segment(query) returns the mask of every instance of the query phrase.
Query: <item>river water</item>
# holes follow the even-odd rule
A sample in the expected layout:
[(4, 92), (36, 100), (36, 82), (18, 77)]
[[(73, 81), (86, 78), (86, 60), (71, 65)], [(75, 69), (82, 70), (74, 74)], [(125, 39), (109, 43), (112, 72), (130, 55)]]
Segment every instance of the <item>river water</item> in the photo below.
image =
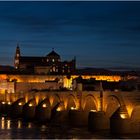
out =
[(66, 125), (59, 124), (59, 125), (41, 124), (39, 124), (35, 122), (24, 122), (23, 120), (19, 119), (15, 119), (15, 120), (4, 117), (0, 117), (0, 139), (116, 139), (125, 138), (129, 139), (129, 138), (133, 139), (136, 138), (140, 138), (140, 135), (128, 135), (118, 136), (112, 135), (108, 132), (110, 131), (94, 132), (89, 132), (87, 128), (88, 127), (82, 127), (78, 128)]

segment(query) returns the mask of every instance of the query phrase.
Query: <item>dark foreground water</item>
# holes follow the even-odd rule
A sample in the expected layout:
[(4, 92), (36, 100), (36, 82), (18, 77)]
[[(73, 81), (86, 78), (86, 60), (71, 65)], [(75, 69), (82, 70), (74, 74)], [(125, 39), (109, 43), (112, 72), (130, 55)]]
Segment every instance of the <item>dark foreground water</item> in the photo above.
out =
[(112, 135), (108, 132), (110, 131), (98, 132), (89, 132), (86, 127), (76, 128), (66, 125), (54, 125), (46, 124), (41, 125), (34, 122), (25, 122), (20, 119), (16, 120), (13, 120), (8, 118), (0, 117), (0, 139), (116, 139), (125, 138), (129, 139), (129, 138), (133, 139), (136, 138), (140, 138), (140, 135), (128, 135), (118, 136)]

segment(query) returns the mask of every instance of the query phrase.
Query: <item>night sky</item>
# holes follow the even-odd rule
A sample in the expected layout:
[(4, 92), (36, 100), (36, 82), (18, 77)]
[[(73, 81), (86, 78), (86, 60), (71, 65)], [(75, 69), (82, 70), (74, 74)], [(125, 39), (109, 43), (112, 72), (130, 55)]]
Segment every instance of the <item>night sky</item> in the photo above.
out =
[(140, 2), (97, 2), (93, 1), (87, 2), (77, 2), (73, 1), (69, 2), (64, 1), (62, 2), (49, 2), (0, 2), (0, 65), (13, 65), (13, 61), (16, 47), (17, 43), (19, 43), (22, 55), (31, 56), (44, 56), (48, 54), (53, 48), (61, 55), (62, 60), (72, 60), (76, 55), (77, 61), (77, 67), (140, 67)]

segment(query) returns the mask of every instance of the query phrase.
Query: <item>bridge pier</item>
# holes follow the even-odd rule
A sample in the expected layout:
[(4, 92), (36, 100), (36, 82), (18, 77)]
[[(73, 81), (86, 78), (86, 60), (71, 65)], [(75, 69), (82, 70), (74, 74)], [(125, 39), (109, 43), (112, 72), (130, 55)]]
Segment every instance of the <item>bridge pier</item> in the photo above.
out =
[(65, 106), (63, 101), (61, 101), (52, 109), (51, 122), (60, 124), (61, 123), (65, 124), (68, 123), (69, 119), (69, 110), (65, 110)]
[(36, 105), (35, 119), (40, 122), (46, 122), (50, 120), (51, 116), (51, 108), (49, 103), (45, 102), (41, 102), (37, 107)]
[(69, 120), (71, 125), (76, 126), (87, 126), (88, 124), (88, 117), (89, 111), (78, 110), (72, 109), (74, 110), (70, 110), (69, 113)]
[(11, 108), (11, 102), (7, 102), (4, 101), (0, 102), (0, 115), (3, 115), (10, 116)]
[(23, 97), (22, 99), (18, 99), (16, 102), (12, 103), (11, 108), (10, 116), (13, 118), (20, 118), (24, 116), (22, 116), (23, 114), (22, 113), (23, 107), (25, 103), (25, 101)]
[(67, 110), (63, 110), (59, 111), (56, 111), (56, 113), (54, 117), (53, 118), (52, 122), (58, 124), (62, 124), (60, 123), (64, 124), (68, 124), (69, 120), (69, 111)]
[(89, 113), (88, 120), (88, 129), (91, 131), (106, 130), (110, 128), (110, 122), (109, 117), (104, 113), (106, 112), (100, 111), (96, 112), (95, 110), (91, 110)]
[(133, 130), (131, 128), (131, 120), (128, 115), (126, 111), (122, 111), (122, 109), (120, 106), (114, 113), (111, 117), (110, 120), (110, 132), (114, 134), (125, 134), (132, 133)]
[(35, 119), (35, 115), (36, 105), (35, 100), (32, 100), (28, 101), (23, 107), (22, 113), (23, 111), (22, 115), (23, 113), (23, 118), (28, 121), (33, 120)]

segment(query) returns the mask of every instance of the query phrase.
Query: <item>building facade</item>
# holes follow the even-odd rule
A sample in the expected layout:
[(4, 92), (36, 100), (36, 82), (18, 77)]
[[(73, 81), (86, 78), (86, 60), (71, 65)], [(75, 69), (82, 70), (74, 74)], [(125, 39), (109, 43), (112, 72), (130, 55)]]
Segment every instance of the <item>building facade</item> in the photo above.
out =
[(76, 69), (76, 60), (75, 58), (70, 61), (61, 61), (61, 58), (59, 54), (54, 51), (54, 49), (48, 54), (46, 56), (42, 57), (22, 56), (21, 53), (19, 45), (17, 45), (15, 56), (14, 64), (16, 69), (22, 71), (28, 71), (33, 72), (37, 74), (60, 74), (64, 75), (69, 74), (74, 74), (74, 73)]

